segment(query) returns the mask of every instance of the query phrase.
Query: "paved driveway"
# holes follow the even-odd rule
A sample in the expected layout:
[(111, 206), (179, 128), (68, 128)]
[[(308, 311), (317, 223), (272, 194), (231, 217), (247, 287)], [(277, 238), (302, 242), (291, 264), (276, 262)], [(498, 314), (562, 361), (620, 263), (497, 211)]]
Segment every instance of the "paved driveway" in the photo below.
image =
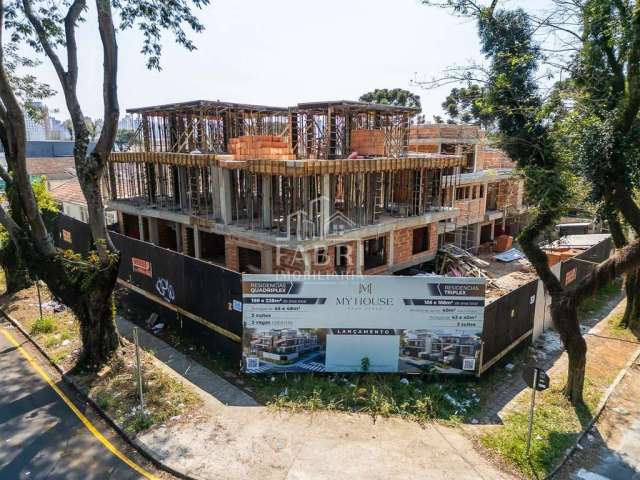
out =
[[(19, 342), (23, 342), (15, 330), (0, 322), (0, 479), (63, 479), (67, 480), (106, 479), (126, 480), (144, 478), (114, 455), (92, 434), (52, 388), (34, 369), (17, 347), (6, 338), (2, 331), (6, 331)], [(103, 434), (108, 429), (93, 417), (92, 421)], [(107, 434), (108, 440), (122, 448), (114, 434)], [(31, 357), (38, 361), (35, 354), (31, 352)], [(84, 413), (91, 418), (90, 412)]]

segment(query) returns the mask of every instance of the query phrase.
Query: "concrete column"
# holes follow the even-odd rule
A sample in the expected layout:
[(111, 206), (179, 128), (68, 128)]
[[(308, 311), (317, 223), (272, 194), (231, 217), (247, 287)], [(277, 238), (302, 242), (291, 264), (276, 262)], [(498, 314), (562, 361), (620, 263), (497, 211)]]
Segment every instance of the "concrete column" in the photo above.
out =
[(262, 211), (263, 227), (268, 229), (272, 228), (273, 219), (272, 218), (272, 175), (262, 175)]
[(138, 216), (139, 237), (139, 240), (143, 241), (147, 240), (144, 237), (144, 221), (142, 216)]
[(212, 166), (210, 168), (210, 190), (212, 193), (212, 204), (213, 216), (216, 220), (222, 218), (222, 215), (220, 205), (221, 198), (220, 181), (220, 167)]
[(185, 242), (183, 242), (182, 234), (182, 230), (183, 226), (179, 223), (175, 221), (176, 233), (176, 251), (182, 253), (187, 254), (183, 247), (186, 247)]
[(190, 201), (187, 196), (188, 192), (187, 167), (178, 167), (178, 181), (180, 192), (180, 203), (182, 211), (190, 211)]
[(388, 237), (388, 246), (387, 253), (388, 261), (387, 263), (390, 268), (393, 265), (394, 259), (394, 238), (395, 236), (393, 231), (390, 231)]
[(231, 170), (227, 169), (220, 169), (219, 182), (221, 218), (224, 225), (228, 225), (232, 223), (232, 216), (231, 193), (232, 185)]
[(119, 233), (124, 235), (125, 231), (124, 224), (124, 219), (123, 214), (120, 210), (116, 212), (117, 217), (118, 227), (118, 233)]
[(261, 250), (261, 273), (266, 274), (273, 273), (273, 248), (269, 247)]
[(355, 274), (362, 274), (364, 269), (364, 245), (362, 240), (356, 240), (356, 256), (355, 263), (356, 261), (355, 270)]
[[(477, 142), (474, 146), (474, 170), (472, 171), (477, 172), (478, 170), (478, 159), (480, 150), (480, 146)], [(484, 169), (484, 165), (482, 168)]]
[(149, 217), (148, 219), (149, 229), (149, 237), (151, 237), (147, 240), (155, 245), (159, 245), (159, 241), (158, 226), (157, 220), (158, 219)]
[(321, 193), (321, 216), (322, 234), (325, 238), (329, 235), (331, 224), (330, 224), (332, 212), (331, 211), (331, 183), (329, 174), (325, 174), (322, 176)]
[(200, 259), (201, 257), (200, 235), (199, 227), (196, 225), (193, 226), (194, 238), (194, 252), (195, 258)]
[(304, 267), (304, 274), (307, 275), (311, 274), (312, 260), (310, 251), (306, 251), (303, 253)]

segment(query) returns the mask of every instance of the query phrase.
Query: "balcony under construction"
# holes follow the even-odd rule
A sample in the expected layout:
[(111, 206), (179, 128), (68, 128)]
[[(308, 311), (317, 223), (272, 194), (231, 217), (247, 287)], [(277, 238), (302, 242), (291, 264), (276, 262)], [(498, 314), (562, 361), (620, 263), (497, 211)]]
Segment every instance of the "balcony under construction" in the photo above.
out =
[(467, 162), (463, 155), (409, 151), (410, 122), (417, 111), (411, 108), (346, 101), (304, 103), (288, 108), (209, 101), (196, 101), (127, 110), (141, 118), (134, 138), (123, 151), (111, 153), (107, 183), (111, 207), (121, 212), (173, 221), (211, 232), (238, 235), (272, 244), (284, 238), (300, 242), (319, 237), (327, 239), (347, 231), (367, 233), (369, 227), (385, 230), (437, 221), (452, 215), (452, 199), (442, 193), (458, 186), (460, 170)]

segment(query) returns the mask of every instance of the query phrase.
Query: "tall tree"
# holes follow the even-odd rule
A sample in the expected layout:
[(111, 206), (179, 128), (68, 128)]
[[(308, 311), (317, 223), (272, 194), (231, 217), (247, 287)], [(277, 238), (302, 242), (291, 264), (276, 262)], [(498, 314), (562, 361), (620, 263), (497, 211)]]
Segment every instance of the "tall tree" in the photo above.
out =
[[(27, 117), (36, 122), (42, 121), (44, 112), (39, 102), (54, 95), (55, 91), (47, 84), (39, 82), (36, 77), (29, 73), (21, 74), (19, 70), (29, 70), (39, 65), (41, 62), (23, 56), (18, 53), (16, 45), (4, 45), (4, 56), (6, 63), (6, 71), (19, 103)], [(0, 245), (0, 264), (5, 274), (6, 292), (12, 293), (27, 287), (32, 283), (27, 267), (21, 258), (14, 244), (10, 240), (7, 232), (3, 230)], [(17, 223), (24, 226), (26, 222), (20, 206), (18, 193), (11, 178), (12, 172), (10, 164), (3, 180), (5, 184), (5, 193), (10, 214)], [(9, 149), (7, 135), (1, 118), (0, 120), (0, 141), (5, 152)]]
[(406, 107), (421, 108), (421, 103), (420, 96), (406, 90), (399, 88), (393, 89), (375, 89), (374, 91), (363, 94), (359, 99), (361, 101), (371, 103), (385, 104)]
[[(89, 225), (97, 253), (82, 261), (68, 259), (55, 248), (52, 238), (38, 209), (26, 170), (26, 132), (24, 118), (8, 73), (4, 54), (0, 59), (0, 116), (7, 134), (7, 160), (26, 221), (24, 226), (17, 224), (4, 210), (0, 210), (0, 220), (32, 270), (45, 281), (52, 292), (72, 309), (80, 324), (83, 349), (79, 365), (96, 368), (112, 356), (119, 344), (112, 308), (112, 293), (118, 273), (119, 256), (110, 239), (106, 226), (101, 186), (104, 172), (116, 136), (119, 111), (117, 84), (118, 62), (114, 10), (120, 14), (119, 29), (136, 27), (144, 34), (143, 50), (150, 68), (160, 68), (161, 36), (164, 30), (172, 31), (177, 42), (190, 50), (195, 48), (182, 26), (187, 25), (196, 32), (203, 28), (192, 11), (193, 6), (198, 8), (208, 4), (209, 0), (178, 0), (167, 2), (152, 0), (95, 0), (96, 27), (99, 32), (103, 57), (103, 126), (94, 148), (89, 148), (89, 134), (77, 90), (80, 67), (78, 60), (77, 26), (88, 8), (87, 0), (0, 0), (0, 21), (4, 32), (11, 32), (10, 45), (24, 40), (38, 52), (43, 52), (54, 68), (69, 111), (75, 136), (74, 155), (78, 178), (88, 206)], [(5, 40), (0, 36), (0, 53)], [(66, 57), (66, 63), (60, 56), (61, 51)]]
[(482, 101), (483, 93), (482, 88), (477, 84), (471, 84), (466, 87), (454, 87), (441, 105), (443, 109), (451, 121), (458, 123), (476, 124), (486, 128), (490, 122), (490, 118), (487, 114), (483, 113)]
[[(640, 264), (640, 241), (634, 241), (617, 252), (613, 257), (599, 265), (572, 289), (565, 289), (548, 265), (546, 256), (536, 242), (540, 234), (553, 225), (561, 214), (566, 201), (569, 184), (569, 169), (559, 146), (557, 116), (557, 96), (545, 97), (540, 90), (537, 72), (545, 57), (535, 38), (536, 26), (530, 15), (521, 9), (498, 8), (498, 0), (493, 0), (486, 6), (470, 0), (450, 0), (435, 2), (427, 0), (423, 3), (451, 8), (456, 14), (474, 17), (477, 21), (482, 52), (488, 61), (486, 84), (482, 100), (483, 110), (494, 121), (499, 137), (499, 144), (518, 164), (526, 176), (527, 195), (534, 210), (531, 219), (518, 237), (520, 244), (552, 298), (552, 318), (569, 356), (568, 375), (564, 393), (575, 404), (582, 403), (586, 360), (586, 344), (580, 330), (577, 306), (597, 289), (619, 275), (635, 270)], [(616, 177), (598, 178), (604, 189), (615, 193), (620, 198), (616, 206), (625, 218), (635, 216), (634, 207), (628, 203), (629, 198), (616, 191), (619, 181)], [(636, 22), (640, 28), (640, 11)], [(637, 38), (640, 46), (640, 30)]]
[[(592, 201), (601, 202), (617, 248), (627, 244), (628, 240), (621, 225), (620, 213), (636, 233), (640, 235), (640, 211), (634, 197), (634, 190), (640, 186), (640, 122), (639, 117), (640, 97), (640, 9), (638, 2), (622, 1), (589, 0), (578, 4), (571, 4), (561, 7), (565, 17), (571, 16), (579, 22), (582, 32), (577, 51), (570, 66), (571, 80), (564, 83), (562, 94), (575, 105), (566, 120), (567, 146), (576, 167), (589, 181)], [(625, 280), (627, 304), (621, 324), (640, 331), (640, 271), (627, 273)], [(608, 183), (609, 178), (616, 180)]]

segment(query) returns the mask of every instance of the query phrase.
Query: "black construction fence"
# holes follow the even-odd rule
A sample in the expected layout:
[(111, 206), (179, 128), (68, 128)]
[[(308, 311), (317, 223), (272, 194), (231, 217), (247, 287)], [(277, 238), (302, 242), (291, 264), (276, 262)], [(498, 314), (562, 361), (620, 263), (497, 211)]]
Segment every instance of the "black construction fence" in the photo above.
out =
[[(196, 343), (226, 355), (230, 361), (239, 361), (241, 357), (242, 319), (242, 297), (241, 274), (152, 244), (111, 232), (111, 238), (121, 255), (119, 283), (127, 288), (127, 303), (136, 307), (147, 316), (154, 312), (158, 314), (159, 321), (168, 325), (171, 329), (194, 339)], [(536, 279), (501, 297), (485, 307), (483, 334), (483, 344), (480, 372), (484, 372), (510, 351), (532, 337), (537, 300), (538, 283)], [(87, 224), (60, 213), (54, 231), (56, 245), (63, 249), (70, 249), (85, 255), (92, 247), (91, 235)], [(574, 274), (577, 281), (590, 272), (594, 265), (606, 259), (612, 250), (612, 244), (609, 238), (561, 265), (561, 281), (565, 284)]]
[[(145, 242), (128, 237), (112, 231), (110, 237), (121, 255), (119, 274), (119, 283), (128, 289), (126, 301), (135, 309), (144, 312), (147, 317), (152, 313), (159, 315), (156, 323), (163, 323), (173, 331), (177, 331), (216, 351), (225, 353), (231, 360), (239, 362), (241, 355), (242, 318), (241, 307), (242, 294), (240, 274), (236, 272)], [(63, 249), (71, 249), (77, 253), (86, 254), (92, 247), (92, 238), (87, 224), (60, 213), (54, 231), (56, 245)]]
[(564, 261), (561, 265), (560, 279), (563, 286), (571, 288), (571, 284), (576, 284), (591, 272), (597, 264), (609, 258), (614, 247), (612, 239), (609, 237), (596, 244), (583, 252), (570, 259)]
[[(530, 340), (533, 334), (537, 302), (544, 302), (544, 295), (538, 296), (538, 278), (512, 291), (496, 300), (485, 307), (483, 330), (483, 342), (482, 359), (480, 368), (481, 372), (489, 368), (510, 351), (519, 345)], [(612, 240), (609, 236), (573, 258), (563, 261), (560, 265), (560, 279), (563, 286), (567, 286), (578, 282), (592, 271), (595, 266), (608, 258), (614, 248)]]
[(531, 338), (533, 332), (538, 286), (538, 278), (512, 291), (489, 304), (485, 307), (482, 340), (483, 338), (482, 358), (479, 372), (486, 370), (515, 347)]

